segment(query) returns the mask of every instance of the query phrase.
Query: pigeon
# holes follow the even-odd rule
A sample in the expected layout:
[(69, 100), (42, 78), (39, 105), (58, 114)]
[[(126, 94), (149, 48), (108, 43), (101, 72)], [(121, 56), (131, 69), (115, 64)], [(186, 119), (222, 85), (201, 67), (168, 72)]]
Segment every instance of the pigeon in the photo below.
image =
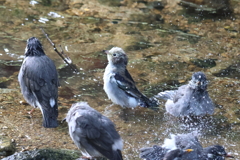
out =
[(190, 80), (188, 84), (181, 86), (176, 90), (172, 90), (168, 91), (160, 92), (156, 97), (167, 101), (165, 105), (166, 109), (167, 112), (176, 117), (185, 116), (197, 116), (212, 115), (214, 112), (214, 104), (209, 96), (207, 89), (207, 79), (204, 73), (202, 72), (197, 72), (192, 75), (192, 79)]
[(57, 71), (53, 61), (45, 54), (42, 45), (38, 39), (34, 37), (32, 37), (27, 40), (27, 45), (25, 51), (25, 58), (23, 62), (19, 72), (18, 79), (23, 96), (28, 103), (35, 108), (37, 107), (41, 110), (43, 117), (43, 126), (46, 128), (54, 128), (58, 126), (57, 118), (58, 116), (58, 88), (59, 84)]
[(116, 130), (113, 122), (108, 118), (104, 116), (94, 109), (89, 106), (87, 102), (79, 102), (74, 104), (73, 104), (67, 114), (66, 118), (69, 128), (69, 133), (76, 146), (80, 149), (84, 158), (90, 159), (94, 158), (103, 157), (107, 158), (110, 160), (123, 160), (121, 152), (123, 148), (123, 142), (120, 136)]
[(106, 93), (108, 97), (112, 102), (121, 106), (125, 108), (134, 108), (138, 106), (149, 108), (154, 110), (158, 107), (158, 103), (156, 100), (147, 98), (147, 97), (140, 92), (137, 88), (133, 79), (127, 69), (128, 58), (125, 52), (121, 48), (117, 47), (114, 47), (110, 50), (105, 50), (106, 55), (107, 53), (108, 64), (106, 68), (105, 69), (103, 80), (104, 80), (104, 90)]
[(141, 148), (140, 151), (140, 158), (147, 160), (223, 160), (228, 157), (231, 158), (235, 158), (232, 156), (227, 154), (223, 146), (219, 145), (214, 145), (204, 148), (202, 146), (198, 140), (196, 133), (197, 132), (190, 132), (192, 133), (182, 134), (176, 134), (178, 135), (171, 134), (171, 138), (169, 139), (165, 139), (164, 144), (161, 146), (155, 145), (152, 147)]

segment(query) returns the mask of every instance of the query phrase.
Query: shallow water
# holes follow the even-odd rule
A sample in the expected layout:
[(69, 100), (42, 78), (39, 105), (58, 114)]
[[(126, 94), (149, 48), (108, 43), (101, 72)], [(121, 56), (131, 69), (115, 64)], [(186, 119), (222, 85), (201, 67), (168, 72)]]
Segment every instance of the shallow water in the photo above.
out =
[[(170, 133), (182, 133), (197, 130), (202, 133), (200, 140), (203, 146), (219, 143), (225, 147), (236, 159), (240, 159), (240, 80), (239, 27), (240, 1), (231, 1), (234, 13), (226, 17), (220, 16), (206, 17), (187, 13), (181, 6), (177, 5), (175, 0), (168, 0), (168, 5), (162, 10), (155, 9), (146, 1), (137, 2), (129, 0), (114, 4), (99, 0), (83, 1), (85, 0), (73, 1), (45, 1), (41, 2), (35, 1), (22, 1), (0, 0), (0, 53), (0, 92), (0, 123), (1, 133), (15, 140), (18, 150), (50, 147), (54, 148), (77, 149), (69, 137), (66, 123), (61, 124), (57, 129), (46, 129), (42, 127), (42, 116), (40, 110), (36, 110), (31, 117), (26, 113), (32, 109), (23, 99), (17, 80), (18, 71), (24, 58), (24, 51), (27, 39), (34, 36), (40, 39), (48, 56), (53, 59), (57, 67), (60, 79), (59, 98), (59, 121), (64, 118), (72, 103), (79, 101), (87, 101), (91, 106), (110, 118), (116, 125), (117, 129), (124, 140), (124, 159), (138, 159), (139, 149), (154, 144), (162, 144), (164, 139), (168, 137)], [(189, 123), (183, 122), (166, 114), (162, 103), (158, 112), (152, 111), (144, 108), (124, 109), (110, 102), (103, 90), (103, 75), (104, 69), (107, 64), (107, 59), (102, 50), (109, 49), (114, 46), (122, 47), (128, 55), (129, 59), (128, 69), (140, 90), (146, 95), (151, 97), (161, 91), (168, 89), (173, 89), (180, 85), (187, 83), (193, 72), (204, 71), (209, 81), (208, 91), (216, 106), (215, 114), (211, 117), (206, 117), (200, 124), (196, 121)], [(57, 46), (61, 44), (63, 49), (71, 58), (81, 72), (77, 74), (72, 72), (70, 68), (66, 66), (62, 60), (54, 51), (52, 47), (42, 33), (39, 27), (43, 27)]]

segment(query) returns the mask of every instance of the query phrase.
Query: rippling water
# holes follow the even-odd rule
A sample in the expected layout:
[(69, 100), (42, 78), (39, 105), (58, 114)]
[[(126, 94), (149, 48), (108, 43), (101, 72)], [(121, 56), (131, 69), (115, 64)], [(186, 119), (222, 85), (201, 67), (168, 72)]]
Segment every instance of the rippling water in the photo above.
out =
[[(123, 154), (126, 160), (138, 159), (139, 148), (156, 144), (162, 144), (164, 139), (171, 133), (182, 133), (198, 129), (202, 134), (200, 138), (203, 146), (219, 143), (223, 145), (236, 159), (240, 159), (240, 133), (240, 82), (239, 25), (240, 1), (231, 1), (234, 12), (231, 16), (215, 16), (207, 17), (188, 13), (173, 0), (169, 0), (164, 8), (158, 8), (147, 1), (105, 1), (101, 0), (77, 1), (21, 1), (0, 0), (0, 85), (1, 89), (0, 100), (0, 126), (2, 134), (16, 140), (18, 152), (24, 147), (29, 149), (50, 147), (54, 148), (77, 149), (69, 137), (66, 123), (55, 129), (46, 129), (42, 127), (42, 116), (39, 109), (31, 117), (26, 113), (33, 108), (24, 102), (17, 80), (18, 71), (24, 58), (24, 51), (27, 39), (34, 36), (40, 39), (48, 56), (53, 59), (58, 70), (61, 86), (59, 90), (59, 120), (63, 119), (72, 103), (79, 101), (87, 101), (91, 106), (110, 118), (116, 125), (117, 129), (124, 140), (124, 149)], [(162, 102), (159, 113), (144, 108), (124, 109), (110, 102), (103, 90), (103, 75), (104, 69), (107, 64), (107, 57), (101, 50), (108, 49), (117, 45), (125, 50), (129, 58), (128, 70), (132, 75), (140, 91), (150, 97), (165, 89), (173, 89), (188, 82), (193, 72), (204, 71), (210, 81), (208, 89), (210, 96), (217, 105), (215, 114), (211, 117), (207, 117), (201, 123), (194, 121), (190, 123), (183, 122), (166, 114)], [(39, 28), (43, 27), (56, 46), (61, 45), (64, 50), (71, 58), (80, 71), (78, 74), (74, 73), (70, 69), (55, 52)]]

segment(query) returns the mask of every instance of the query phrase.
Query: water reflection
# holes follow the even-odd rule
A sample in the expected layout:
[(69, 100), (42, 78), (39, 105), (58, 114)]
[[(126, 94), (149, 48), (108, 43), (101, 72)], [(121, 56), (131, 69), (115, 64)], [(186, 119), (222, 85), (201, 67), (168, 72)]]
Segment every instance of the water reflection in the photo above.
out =
[[(203, 134), (200, 140), (204, 146), (218, 143), (224, 145), (228, 151), (232, 152), (236, 159), (240, 159), (239, 154), (240, 143), (239, 130), (239, 92), (240, 88), (239, 75), (239, 34), (231, 30), (239, 31), (239, 1), (232, 1), (236, 18), (232, 19), (223, 17), (215, 19), (188, 15), (172, 0), (158, 9), (158, 5), (149, 7), (149, 3), (131, 1), (115, 2), (119, 4), (107, 4), (102, 1), (93, 0), (88, 2), (83, 1), (79, 2), (75, 1), (66, 2), (58, 1), (45, 1), (37, 4), (33, 1), (16, 1), (0, 1), (0, 36), (0, 58), (1, 78), (0, 85), (1, 89), (0, 104), (4, 108), (0, 108), (0, 125), (2, 132), (16, 141), (18, 152), (23, 146), (31, 149), (47, 147), (77, 149), (69, 137), (66, 124), (62, 124), (56, 129), (46, 129), (41, 126), (41, 114), (39, 110), (31, 117), (26, 112), (32, 109), (28, 104), (18, 102), (23, 101), (17, 80), (18, 71), (24, 56), (24, 51), (27, 38), (34, 36), (40, 39), (48, 56), (53, 59), (58, 69), (61, 86), (59, 90), (59, 120), (63, 119), (70, 105), (78, 101), (88, 101), (91, 106), (110, 118), (114, 122), (125, 143), (123, 154), (126, 159), (138, 159), (139, 148), (159, 143), (171, 133), (182, 133), (191, 130), (200, 130)], [(163, 90), (172, 89), (187, 83), (193, 72), (198, 71), (204, 71), (210, 81), (208, 91), (217, 106), (216, 112), (213, 116), (201, 123), (193, 122), (189, 124), (176, 119), (165, 113), (163, 103), (160, 111), (156, 112), (142, 108), (130, 109), (125, 110), (109, 101), (103, 90), (103, 74), (107, 61), (106, 55), (100, 51), (111, 48), (116, 45), (126, 50), (130, 61), (128, 69), (140, 90), (149, 97)], [(79, 75), (75, 74), (65, 65), (41, 32), (39, 26), (43, 26), (50, 37), (56, 45), (61, 44), (80, 71)], [(16, 90), (2, 91), (3, 88)]]

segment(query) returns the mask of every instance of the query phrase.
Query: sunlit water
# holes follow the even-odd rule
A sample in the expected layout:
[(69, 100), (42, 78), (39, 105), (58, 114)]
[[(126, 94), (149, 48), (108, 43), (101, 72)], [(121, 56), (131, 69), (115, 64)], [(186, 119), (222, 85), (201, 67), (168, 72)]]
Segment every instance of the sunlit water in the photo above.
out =
[[(164, 139), (172, 133), (185, 133), (196, 130), (203, 134), (200, 139), (203, 146), (222, 144), (236, 159), (240, 159), (240, 82), (239, 27), (239, 2), (233, 0), (235, 14), (228, 17), (219, 17), (214, 19), (188, 15), (183, 10), (175, 1), (169, 1), (171, 5), (162, 10), (154, 9), (143, 3), (135, 3), (127, 0), (121, 7), (115, 7), (102, 1), (93, 0), (80, 3), (71, 0), (70, 5), (56, 2), (51, 4), (34, 1), (0, 1), (0, 68), (0, 85), (1, 89), (0, 100), (0, 123), (1, 133), (15, 140), (18, 151), (25, 149), (45, 148), (49, 147), (54, 148), (77, 149), (69, 137), (67, 123), (62, 123), (57, 129), (46, 129), (42, 127), (42, 116), (40, 110), (36, 110), (31, 117), (26, 113), (33, 108), (24, 102), (17, 80), (18, 71), (24, 58), (24, 51), (27, 39), (34, 36), (40, 39), (48, 56), (53, 59), (58, 69), (61, 86), (59, 90), (59, 121), (63, 119), (72, 103), (80, 101), (87, 101), (91, 106), (110, 118), (115, 124), (124, 141), (124, 147), (123, 154), (125, 158), (130, 160), (138, 158), (140, 148), (157, 144), (162, 144)], [(208, 91), (211, 97), (216, 104), (216, 111), (213, 116), (204, 118), (201, 122), (197, 121), (186, 122), (166, 114), (162, 103), (158, 112), (143, 108), (129, 109), (124, 109), (110, 102), (103, 90), (103, 75), (104, 69), (107, 64), (107, 57), (101, 50), (108, 49), (114, 46), (121, 47), (128, 53), (129, 59), (128, 69), (136, 83), (139, 90), (150, 97), (165, 89), (173, 89), (180, 85), (187, 83), (194, 71), (204, 71), (209, 81)], [(72, 72), (70, 68), (66, 66), (62, 60), (54, 51), (52, 47), (42, 33), (39, 27), (43, 27), (57, 46), (61, 44), (63, 49), (71, 58), (81, 72), (77, 74)]]

